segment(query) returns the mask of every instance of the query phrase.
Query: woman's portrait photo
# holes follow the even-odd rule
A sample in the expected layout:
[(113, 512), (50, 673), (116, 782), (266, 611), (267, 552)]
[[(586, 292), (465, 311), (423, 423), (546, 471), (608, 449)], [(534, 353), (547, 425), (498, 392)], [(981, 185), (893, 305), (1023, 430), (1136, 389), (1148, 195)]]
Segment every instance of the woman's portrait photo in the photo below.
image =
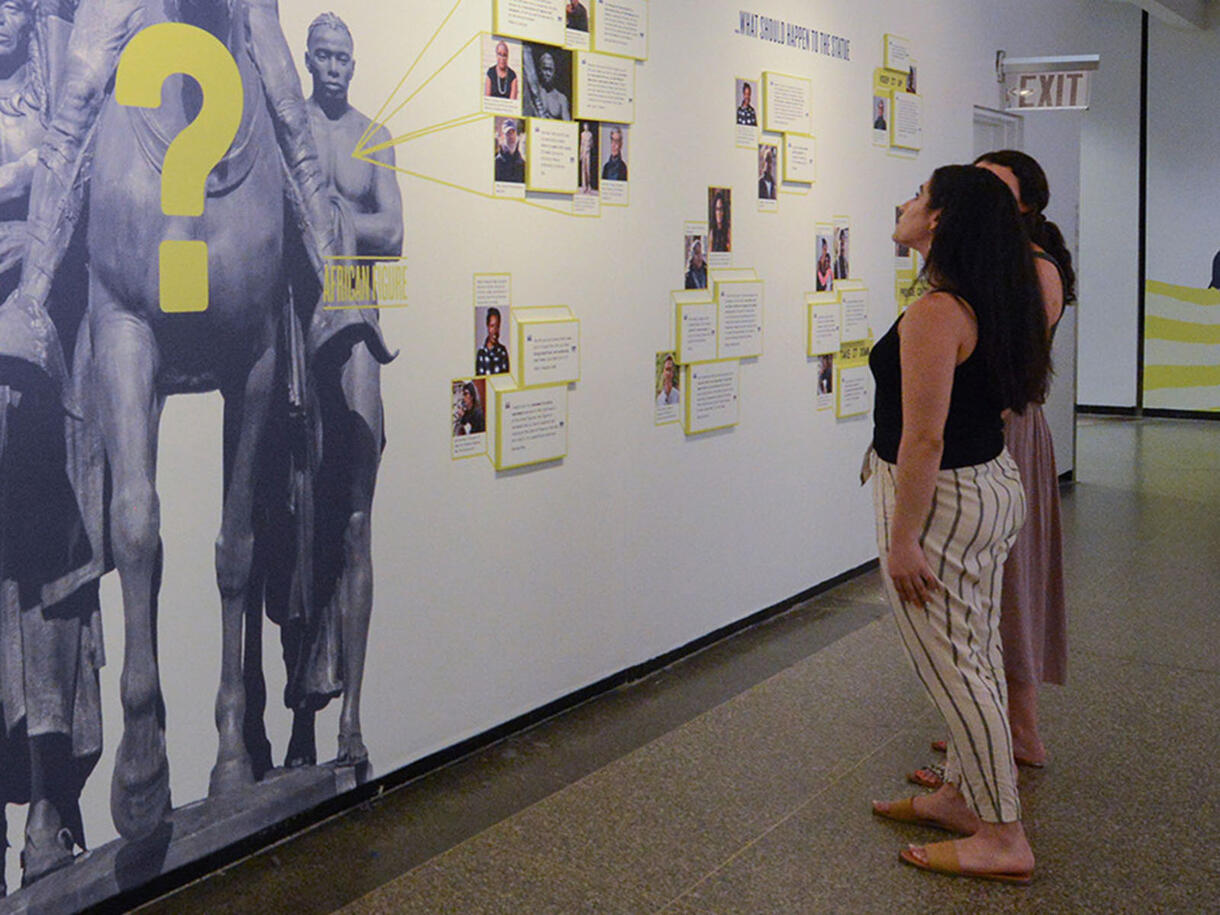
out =
[(727, 188), (709, 187), (708, 192), (708, 219), (710, 251), (715, 252), (730, 252), (732, 248), (731, 219), (731, 189)]
[(815, 289), (819, 292), (831, 291), (833, 289), (834, 269), (831, 247), (832, 233), (828, 232), (824, 233), (820, 232), (815, 236)]
[(520, 111), (521, 89), (521, 42), (510, 39), (506, 39), (484, 34), (482, 44), (482, 59), (481, 74), (483, 99), (503, 100), (502, 105), (514, 111)]

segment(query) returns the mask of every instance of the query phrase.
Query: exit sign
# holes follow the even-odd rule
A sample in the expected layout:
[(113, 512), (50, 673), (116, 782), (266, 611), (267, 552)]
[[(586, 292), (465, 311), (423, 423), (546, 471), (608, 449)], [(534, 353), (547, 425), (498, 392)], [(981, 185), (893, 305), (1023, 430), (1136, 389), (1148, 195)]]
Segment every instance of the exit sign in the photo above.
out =
[(1055, 70), (1043, 72), (1019, 72), (1007, 74), (1007, 109), (1015, 111), (1046, 110), (1079, 110), (1088, 108), (1092, 70)]

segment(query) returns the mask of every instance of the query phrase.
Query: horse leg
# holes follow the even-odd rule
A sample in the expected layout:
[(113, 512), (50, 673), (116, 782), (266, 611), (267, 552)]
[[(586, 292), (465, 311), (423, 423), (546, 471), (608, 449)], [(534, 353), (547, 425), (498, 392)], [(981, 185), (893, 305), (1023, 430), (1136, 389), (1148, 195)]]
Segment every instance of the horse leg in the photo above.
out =
[(316, 712), (313, 708), (293, 709), (293, 721), (290, 739), (284, 762), (285, 768), (298, 768), (315, 765), (317, 760), (315, 729)]
[(245, 745), (246, 695), (242, 669), (243, 627), (253, 566), (254, 542), (253, 521), (256, 463), (261, 436), (268, 417), (274, 382), (275, 358), (274, 346), (266, 345), (240, 387), (224, 391), (225, 490), (221, 530), (216, 542), (216, 572), (222, 607), (222, 663), (215, 715), (219, 738), (218, 757), (210, 777), (209, 796), (218, 796), (254, 782), (251, 759)]
[(361, 735), (360, 700), (373, 598), (373, 576), (371, 552), (371, 510), (383, 438), (383, 418), (378, 365), (364, 346), (356, 346), (342, 371), (342, 391), (349, 408), (352, 433), (349, 440), (351, 468), (350, 512), (344, 537), (344, 569), (339, 586), (344, 589), (342, 628), (344, 693), (340, 718), (337, 763), (358, 766), (367, 763), (368, 752)]
[(245, 610), (244, 653), (242, 664), (246, 695), (246, 706), (244, 718), (244, 741), (251, 758), (253, 773), (256, 780), (260, 780), (273, 766), (271, 758), (271, 746), (266, 734), (264, 719), (267, 695), (263, 666), (262, 636), (263, 632), (263, 609), (262, 605), (263, 575), (260, 559), (256, 556), (254, 578), (248, 588), (248, 598)]
[(117, 308), (96, 283), (93, 288), (93, 337), (96, 352), (102, 356), (95, 363), (103, 435), (112, 476), (110, 527), (114, 561), (119, 574), (123, 599), (125, 652), (120, 684), (124, 726), (114, 765), (111, 790), (111, 809), (116, 828), (122, 837), (135, 840), (149, 834), (162, 822), (170, 803), (168, 760), (165, 745), (165, 718), (155, 646), (154, 585), (159, 544), (159, 502), (155, 487), (155, 450), (161, 403), (154, 386), (159, 356), (151, 329), (140, 319)]

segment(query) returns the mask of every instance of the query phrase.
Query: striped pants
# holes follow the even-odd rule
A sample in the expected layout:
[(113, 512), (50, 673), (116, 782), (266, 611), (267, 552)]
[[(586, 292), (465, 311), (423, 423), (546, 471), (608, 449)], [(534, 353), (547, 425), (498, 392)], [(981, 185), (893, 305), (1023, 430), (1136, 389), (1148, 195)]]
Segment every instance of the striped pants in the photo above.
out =
[(901, 602), (888, 573), (887, 560), (895, 501), (896, 466), (873, 457), (874, 499), (882, 578), (904, 645), (916, 672), (948, 726), (946, 781), (958, 786), (970, 807), (985, 821), (1005, 823), (1020, 820), (1020, 805), (1014, 769), (1000, 631), (1002, 567), (1025, 517), (1025, 496), (1017, 467), (1006, 451), (989, 463), (938, 472), (932, 507), (920, 541), (932, 569), (944, 586), (924, 608)]

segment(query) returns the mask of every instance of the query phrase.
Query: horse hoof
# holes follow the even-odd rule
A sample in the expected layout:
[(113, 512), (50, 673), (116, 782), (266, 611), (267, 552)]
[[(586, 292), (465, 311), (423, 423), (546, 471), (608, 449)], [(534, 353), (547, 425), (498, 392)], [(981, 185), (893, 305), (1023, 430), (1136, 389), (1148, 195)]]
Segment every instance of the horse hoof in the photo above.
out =
[(137, 840), (147, 837), (162, 823), (170, 807), (169, 769), (164, 740), (164, 734), (153, 716), (149, 716), (152, 734), (146, 733), (150, 728), (128, 725), (118, 747), (111, 787), (111, 812), (116, 829), (125, 840)]
[(284, 767), (291, 769), (317, 765), (317, 754), (312, 721), (308, 727), (299, 727), (295, 723), (286, 754)]
[(340, 733), (338, 739), (338, 751), (336, 762), (337, 766), (346, 766), (357, 767), (368, 764), (369, 758), (369, 753), (363, 742), (361, 733), (357, 731), (346, 734)]
[(25, 846), (20, 857), (22, 872), (21, 886), (26, 887), (45, 876), (71, 864), (74, 860), (74, 839), (70, 830), (63, 827), (59, 814), (46, 800), (37, 802), (28, 822), (25, 834)]
[(251, 763), (247, 757), (243, 756), (241, 758), (218, 761), (211, 771), (208, 796), (213, 798), (234, 792), (255, 783)]

